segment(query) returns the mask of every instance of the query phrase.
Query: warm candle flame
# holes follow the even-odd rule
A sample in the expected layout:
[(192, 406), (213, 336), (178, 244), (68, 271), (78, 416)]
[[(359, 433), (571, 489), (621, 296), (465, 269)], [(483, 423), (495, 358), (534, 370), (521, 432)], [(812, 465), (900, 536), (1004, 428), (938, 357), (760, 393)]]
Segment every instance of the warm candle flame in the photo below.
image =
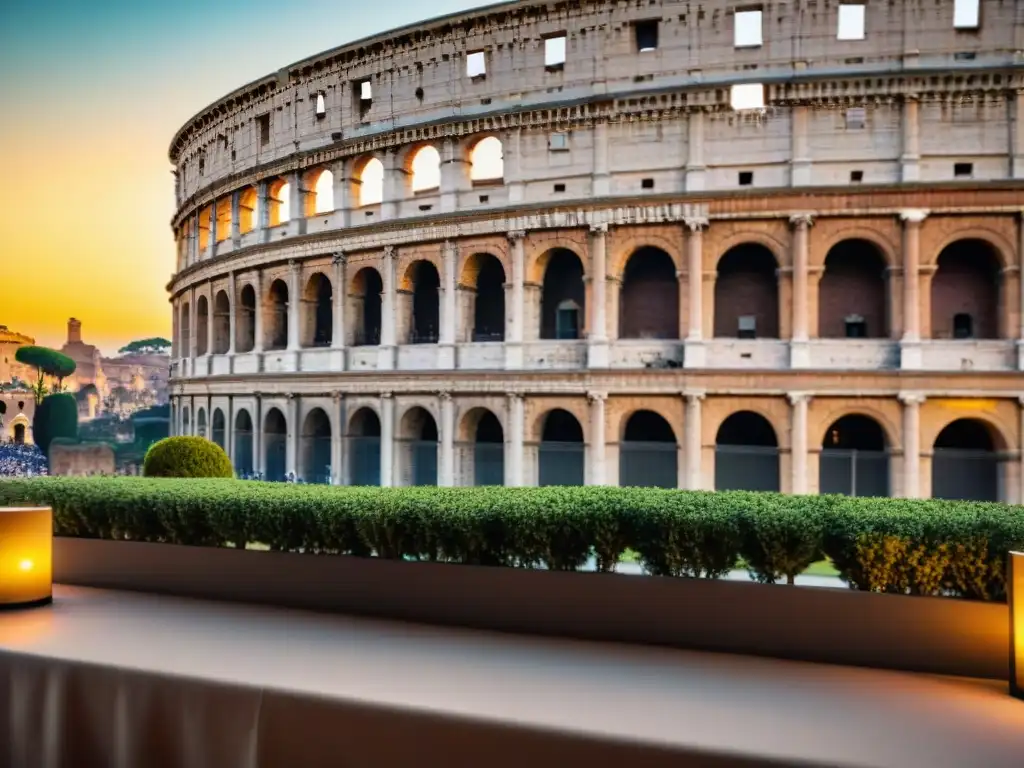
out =
[(20, 570), (24, 571), (28, 571), (32, 570), (34, 564), (32, 560), (28, 559), (23, 559), (19, 564)]

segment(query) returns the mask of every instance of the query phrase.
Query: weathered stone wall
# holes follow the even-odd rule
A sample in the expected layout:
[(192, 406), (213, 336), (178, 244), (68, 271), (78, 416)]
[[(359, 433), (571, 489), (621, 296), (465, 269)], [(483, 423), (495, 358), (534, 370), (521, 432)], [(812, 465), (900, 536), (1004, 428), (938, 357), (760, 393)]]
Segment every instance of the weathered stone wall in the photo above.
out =
[(115, 455), (112, 447), (105, 444), (94, 444), (66, 445), (56, 444), (50, 446), (49, 457), (49, 474), (57, 476), (72, 476), (113, 475), (115, 471)]

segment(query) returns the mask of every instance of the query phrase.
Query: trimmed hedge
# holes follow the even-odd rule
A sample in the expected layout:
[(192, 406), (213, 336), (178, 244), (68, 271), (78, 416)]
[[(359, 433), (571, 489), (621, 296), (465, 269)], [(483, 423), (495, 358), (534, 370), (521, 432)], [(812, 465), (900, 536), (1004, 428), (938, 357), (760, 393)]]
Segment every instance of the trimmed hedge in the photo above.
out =
[(205, 438), (196, 436), (177, 436), (163, 439), (152, 444), (146, 452), (143, 464), (143, 472), (145, 476), (153, 478), (234, 478), (234, 470), (229, 457), (220, 446)]
[(812, 563), (828, 557), (854, 590), (1004, 601), (1006, 552), (1024, 548), (1024, 508), (1001, 504), (744, 493), (605, 488), (356, 488), (218, 480), (180, 480), (141, 478), (37, 478), (0, 481), (0, 503), (44, 503), (54, 507), (57, 535), (221, 547), (259, 541), (274, 550), (566, 570), (578, 569), (595, 556), (599, 570), (611, 570), (628, 548), (635, 551), (646, 570), (660, 576), (720, 577), (743, 559), (755, 579), (764, 582), (790, 581)]
[(76, 442), (78, 437), (78, 412), (77, 401), (72, 394), (60, 393), (47, 396), (36, 409), (33, 418), (33, 440), (42, 452), (48, 456), (50, 444), (56, 439)]

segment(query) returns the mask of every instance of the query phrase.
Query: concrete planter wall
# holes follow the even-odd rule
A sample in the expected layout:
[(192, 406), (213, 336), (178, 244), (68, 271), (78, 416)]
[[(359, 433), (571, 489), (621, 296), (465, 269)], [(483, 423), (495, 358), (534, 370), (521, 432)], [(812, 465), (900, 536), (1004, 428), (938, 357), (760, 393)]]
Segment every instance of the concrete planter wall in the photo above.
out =
[(59, 583), (318, 610), (472, 628), (596, 640), (662, 645), (848, 665), (1007, 680), (1010, 617), (1006, 605), (738, 582), (512, 569), (64, 538), (54, 542), (54, 580)]

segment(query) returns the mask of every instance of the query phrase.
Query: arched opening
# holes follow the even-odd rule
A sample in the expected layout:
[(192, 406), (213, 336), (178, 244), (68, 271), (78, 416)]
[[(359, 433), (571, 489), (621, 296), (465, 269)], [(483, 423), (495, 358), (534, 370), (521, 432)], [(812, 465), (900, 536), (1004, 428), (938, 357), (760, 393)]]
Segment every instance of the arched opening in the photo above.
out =
[(471, 286), (475, 288), (475, 294), (471, 294), (473, 311), (472, 340), (479, 342), (503, 341), (505, 333), (505, 271), (499, 259), (491, 254), (482, 253), (471, 256), (466, 265), (463, 281), (466, 287)]
[(470, 151), (470, 178), (473, 183), (497, 183), (502, 181), (504, 176), (503, 147), (501, 142), (496, 136), (488, 136), (477, 142)]
[(940, 499), (982, 501), (999, 501), (999, 456), (997, 450), (997, 441), (990, 426), (981, 420), (966, 418), (952, 422), (941, 431), (934, 443), (932, 463), (932, 497)]
[(554, 409), (545, 416), (538, 454), (538, 486), (579, 486), (585, 484), (585, 474), (584, 470), (585, 454), (582, 428), (576, 417), (564, 409)]
[(202, 258), (202, 253), (206, 251), (210, 243), (210, 234), (212, 218), (213, 215), (211, 206), (207, 206), (201, 210), (198, 216), (198, 247), (200, 254), (200, 258)]
[(196, 418), (196, 435), (203, 438), (207, 438), (207, 416), (205, 408), (198, 408)]
[(287, 433), (286, 419), (280, 410), (276, 408), (270, 408), (265, 416), (263, 441), (265, 466), (264, 479), (273, 482), (283, 482), (286, 477)]
[(255, 227), (257, 221), (258, 189), (252, 185), (243, 189), (239, 194), (239, 233), (243, 235), (252, 231)]
[(547, 262), (543, 280), (540, 335), (542, 339), (579, 339), (582, 335), (585, 306), (585, 294), (583, 278), (583, 265), (579, 257), (573, 252), (567, 249), (557, 248), (545, 255)]
[(741, 411), (731, 415), (721, 424), (716, 437), (715, 490), (769, 491), (778, 492), (780, 488), (779, 455), (777, 438), (774, 429), (765, 417), (749, 411)]
[(958, 241), (949, 245), (940, 253), (931, 285), (931, 315), (932, 339), (996, 339), (1000, 337), (1001, 276), (1000, 264), (994, 249), (985, 241), (973, 239)]
[(253, 454), (254, 438), (252, 419), (248, 411), (243, 409), (238, 411), (235, 417), (233, 453), (234, 465), (236, 476), (241, 479), (250, 479), (254, 473), (254, 458)]
[(491, 411), (481, 409), (478, 414), (473, 414), (476, 420), (473, 449), (473, 485), (478, 486), (502, 486), (504, 482), (504, 438), (501, 423)]
[(665, 251), (652, 247), (642, 247), (630, 256), (625, 268), (620, 296), (619, 327), (620, 339), (676, 339), (679, 335), (679, 289), (675, 264)]
[(15, 424), (14, 423), (13, 436), (14, 443), (21, 445), (26, 443), (26, 425), (20, 422)]
[(841, 242), (832, 247), (825, 260), (824, 271), (819, 284), (819, 337), (824, 338), (887, 338), (890, 334), (887, 301), (886, 262), (876, 246), (865, 240), (854, 239)]
[(304, 176), (305, 187), (308, 191), (305, 198), (305, 216), (308, 217), (319, 214), (331, 213), (335, 209), (334, 196), (334, 179), (333, 174), (329, 169), (319, 168), (309, 172)]
[(202, 356), (207, 354), (209, 350), (208, 345), (209, 319), (209, 302), (205, 296), (200, 296), (197, 300), (197, 336), (196, 343), (198, 356)]
[(623, 487), (645, 487), (678, 488), (678, 448), (675, 434), (669, 422), (659, 414), (646, 410), (641, 410), (633, 414), (627, 421), (620, 447), (620, 472), (619, 485)]
[(413, 486), (437, 486), (438, 476), (438, 429), (433, 416), (422, 407), (413, 407), (402, 418), (402, 431), (405, 457), (404, 466), (408, 468), (406, 475), (406, 484)]
[(231, 310), (229, 297), (226, 291), (217, 291), (214, 301), (214, 354), (227, 354), (230, 347), (230, 326)]
[(232, 222), (231, 218), (232, 200), (230, 196), (221, 199), (214, 204), (214, 213), (216, 217), (216, 242), (219, 243), (229, 239), (231, 236)]
[(187, 406), (182, 408), (182, 435), (191, 435), (190, 411)]
[(354, 305), (352, 315), (355, 322), (353, 342), (355, 346), (375, 346), (380, 344), (382, 299), (383, 286), (380, 274), (372, 267), (365, 267), (356, 274), (353, 280), (351, 297)]
[(302, 346), (307, 347), (325, 347), (331, 345), (333, 336), (333, 292), (331, 282), (324, 274), (317, 272), (312, 275), (306, 285), (303, 297), (303, 333)]
[(307, 483), (330, 484), (332, 470), (331, 463), (331, 440), (332, 433), (330, 420), (325, 411), (319, 408), (314, 408), (307, 414), (303, 423), (301, 438), (301, 448), (299, 470), (302, 480)]
[(775, 339), (779, 337), (779, 310), (777, 273), (778, 265), (772, 252), (765, 246), (747, 243), (733, 247), (719, 260), (714, 295), (714, 337), (751, 339), (760, 338)]
[(409, 160), (408, 170), (411, 177), (411, 189), (414, 194), (434, 191), (440, 188), (441, 179), (440, 166), (440, 156), (436, 148), (430, 145), (425, 145), (414, 151)]
[(349, 458), (349, 484), (355, 486), (379, 486), (381, 479), (380, 473), (381, 427), (377, 413), (366, 407), (359, 409), (353, 416), (350, 422), (348, 434)]
[(224, 413), (219, 407), (213, 411), (211, 422), (211, 440), (226, 451), (227, 450), (226, 431), (226, 425)]
[(190, 304), (187, 302), (183, 302), (180, 309), (181, 314), (179, 348), (181, 357), (187, 358), (192, 356), (191, 335), (191, 317)]
[(289, 294), (287, 284), (281, 279), (275, 279), (269, 287), (267, 305), (265, 311), (265, 349), (270, 350), (282, 350), (287, 348), (288, 340), (288, 326)]
[(268, 224), (272, 227), (288, 222), (291, 218), (290, 203), (290, 183), (283, 179), (276, 179), (268, 185), (267, 199), (268, 213)]
[(410, 267), (410, 277), (412, 284), (412, 311), (409, 342), (414, 344), (425, 343), (436, 343), (439, 338), (439, 301), (440, 279), (437, 269), (430, 261), (416, 261)]
[(873, 418), (858, 414), (851, 414), (838, 419), (828, 429), (823, 437), (819, 465), (819, 493), (824, 494), (836, 494), (865, 497), (886, 497), (890, 495), (890, 464), (885, 434), (879, 423)]
[(247, 353), (253, 351), (255, 344), (255, 330), (256, 298), (255, 289), (251, 285), (247, 284), (242, 287), (239, 296), (238, 309), (236, 317), (236, 350), (240, 353)]
[(384, 168), (382, 162), (374, 156), (365, 161), (355, 174), (355, 179), (357, 187), (357, 206), (362, 207), (381, 204), (383, 199), (383, 190)]

